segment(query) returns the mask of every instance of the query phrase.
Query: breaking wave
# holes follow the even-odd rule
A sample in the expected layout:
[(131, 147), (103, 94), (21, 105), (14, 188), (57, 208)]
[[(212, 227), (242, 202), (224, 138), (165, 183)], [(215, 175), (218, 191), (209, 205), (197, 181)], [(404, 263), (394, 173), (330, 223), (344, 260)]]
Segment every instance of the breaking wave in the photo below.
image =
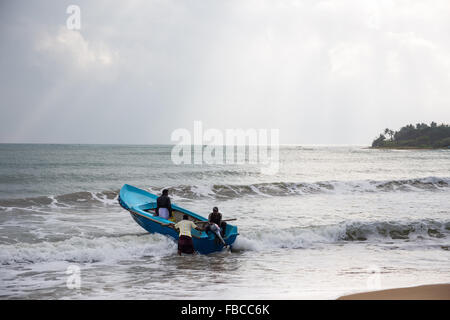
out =
[[(369, 242), (374, 241), (398, 241), (420, 243), (421, 240), (446, 240), (450, 235), (450, 221), (442, 222), (431, 220), (421, 220), (410, 222), (387, 221), (379, 222), (344, 222), (339, 224), (333, 225), (312, 226), (299, 228), (293, 228), (280, 231), (261, 230), (256, 232), (245, 233), (237, 238), (234, 248), (240, 250), (263, 251), (269, 249), (289, 248), (290, 249), (310, 248), (320, 244), (341, 243), (363, 241)], [(447, 245), (442, 245), (442, 249), (449, 250), (448, 242)]]
[(104, 236), (92, 239), (79, 237), (74, 237), (60, 241), (56, 241), (52, 242), (48, 241), (35, 243), (31, 244), (27, 243), (20, 243), (4, 245), (0, 245), (0, 264), (7, 265), (17, 263), (34, 263), (54, 261), (63, 261), (85, 263), (134, 259), (149, 256), (164, 256), (176, 253), (176, 243), (165, 236), (144, 234), (140, 235)]
[(20, 199), (0, 199), (0, 207), (7, 208), (15, 208), (13, 207), (24, 208), (41, 207), (41, 206), (53, 208), (72, 207), (79, 207), (95, 205), (117, 205), (118, 190), (116, 191), (90, 192), (77, 192), (54, 196), (45, 196)]
[[(380, 222), (344, 222), (339, 224), (291, 228), (277, 231), (269, 230), (248, 231), (242, 230), (232, 249), (236, 251), (264, 251), (271, 250), (313, 248), (323, 245), (352, 243), (353, 242), (381, 242), (408, 243), (412, 245), (430, 244), (439, 246), (444, 250), (449, 250), (448, 239), (450, 235), (450, 221), (442, 222), (431, 220), (420, 220), (411, 222), (388, 221)], [(36, 243), (20, 243), (0, 245), (0, 265), (8, 265), (18, 263), (34, 263), (60, 261), (80, 263), (108, 262), (126, 260), (133, 260), (148, 257), (162, 257), (176, 254), (176, 243), (170, 238), (160, 235), (143, 234), (129, 234), (104, 236), (92, 238), (74, 237), (58, 241), (48, 241)]]
[(450, 186), (450, 178), (430, 177), (424, 178), (381, 181), (371, 180), (349, 181), (328, 181), (308, 183), (304, 182), (297, 183), (285, 182), (260, 183), (254, 184), (239, 185), (219, 184), (208, 187), (188, 186), (180, 186), (171, 188), (172, 194), (178, 197), (188, 199), (211, 198), (222, 200), (245, 196), (264, 196), (268, 197), (277, 196), (305, 195), (312, 194), (330, 193), (381, 192), (412, 191), (434, 191), (446, 189)]
[[(198, 185), (182, 185), (169, 187), (171, 191), (171, 196), (176, 200), (192, 200), (209, 198), (211, 199), (224, 200), (247, 196), (256, 197), (292, 196), (314, 194), (331, 194), (387, 192), (441, 191), (450, 188), (450, 177), (427, 177), (413, 179), (379, 181), (373, 180), (345, 181), (299, 182), (277, 182), (236, 185), (230, 184)], [(38, 206), (46, 206), (55, 208), (62, 207), (101, 205), (117, 205), (118, 190), (113, 191), (109, 190), (101, 192), (78, 192), (54, 196), (48, 196), (20, 199), (0, 199), (0, 207), (6, 208), (15, 207), (20, 208)], [(159, 194), (163, 188), (157, 187), (149, 187), (148, 190), (153, 193)]]

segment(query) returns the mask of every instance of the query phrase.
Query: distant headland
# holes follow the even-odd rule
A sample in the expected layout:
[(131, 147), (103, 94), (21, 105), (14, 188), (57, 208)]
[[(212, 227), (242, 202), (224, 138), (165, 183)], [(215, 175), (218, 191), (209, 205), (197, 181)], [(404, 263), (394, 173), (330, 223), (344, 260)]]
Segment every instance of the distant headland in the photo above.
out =
[(446, 124), (437, 125), (435, 122), (431, 122), (431, 124), (419, 123), (415, 125), (410, 124), (403, 127), (398, 131), (394, 131), (388, 128), (386, 128), (382, 134), (372, 142), (372, 148), (410, 149), (431, 149), (450, 148), (450, 126)]

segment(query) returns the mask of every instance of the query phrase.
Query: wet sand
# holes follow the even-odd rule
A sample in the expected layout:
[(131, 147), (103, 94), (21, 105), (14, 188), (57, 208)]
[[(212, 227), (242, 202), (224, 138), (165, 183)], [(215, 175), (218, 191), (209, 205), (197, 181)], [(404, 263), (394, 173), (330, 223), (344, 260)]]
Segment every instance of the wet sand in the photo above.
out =
[(403, 288), (399, 288), (384, 290), (360, 293), (343, 296), (338, 298), (338, 300), (450, 300), (450, 284), (437, 284), (433, 285), (426, 285), (414, 287)]

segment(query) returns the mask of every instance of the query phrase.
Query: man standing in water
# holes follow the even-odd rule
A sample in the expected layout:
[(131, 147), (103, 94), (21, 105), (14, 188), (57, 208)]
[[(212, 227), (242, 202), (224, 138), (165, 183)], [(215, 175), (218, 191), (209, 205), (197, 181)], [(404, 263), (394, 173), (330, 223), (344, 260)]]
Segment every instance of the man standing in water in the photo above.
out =
[(174, 227), (179, 230), (178, 251), (178, 255), (181, 255), (181, 253), (192, 254), (195, 252), (194, 249), (191, 231), (192, 228), (202, 231), (194, 222), (189, 220), (188, 215), (184, 214), (182, 220), (175, 224)]
[(168, 220), (170, 218), (168, 217), (172, 217), (172, 210), (170, 198), (168, 195), (169, 193), (168, 189), (164, 189), (161, 196), (157, 198), (157, 206), (155, 211), (156, 215)]

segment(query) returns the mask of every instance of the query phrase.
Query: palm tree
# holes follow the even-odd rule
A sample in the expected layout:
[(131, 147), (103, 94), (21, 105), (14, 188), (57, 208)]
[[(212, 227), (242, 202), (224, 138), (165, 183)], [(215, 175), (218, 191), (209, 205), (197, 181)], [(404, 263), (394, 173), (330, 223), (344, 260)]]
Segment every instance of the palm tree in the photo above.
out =
[(390, 136), (390, 140), (393, 141), (394, 131), (389, 129), (390, 128), (386, 128), (384, 131), (385, 136), (386, 135), (389, 135)]
[(388, 133), (390, 136), (390, 140), (393, 141), (394, 139), (393, 140), (395, 132), (393, 130), (389, 130), (389, 133)]

